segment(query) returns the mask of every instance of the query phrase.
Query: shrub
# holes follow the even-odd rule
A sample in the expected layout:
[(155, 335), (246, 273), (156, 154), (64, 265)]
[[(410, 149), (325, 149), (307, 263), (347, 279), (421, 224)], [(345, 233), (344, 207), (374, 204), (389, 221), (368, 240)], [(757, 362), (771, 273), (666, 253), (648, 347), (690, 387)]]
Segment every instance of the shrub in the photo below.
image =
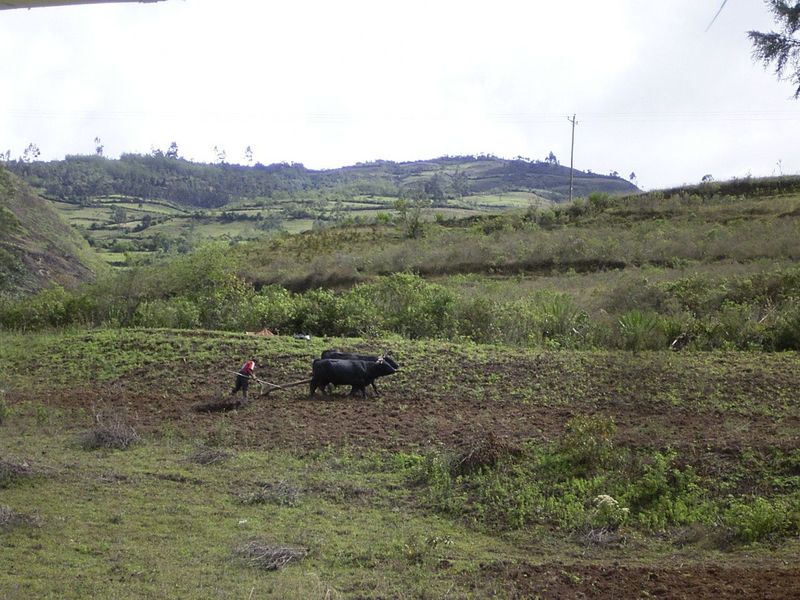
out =
[(0, 459), (0, 489), (7, 487), (21, 479), (33, 477), (36, 472), (27, 461), (19, 461), (4, 459)]
[(628, 519), (630, 512), (629, 508), (621, 507), (618, 501), (609, 495), (605, 494), (601, 494), (594, 498), (593, 503), (594, 511), (591, 517), (591, 524), (593, 528), (597, 528), (616, 529), (625, 523)]
[(459, 334), (468, 338), (477, 343), (487, 343), (497, 340), (502, 337), (502, 333), (498, 330), (496, 319), (498, 306), (493, 302), (481, 296), (467, 299), (458, 299), (454, 311), (454, 317), (456, 321)]
[(251, 306), (253, 317), (256, 324), (255, 330), (267, 327), (275, 331), (291, 331), (298, 312), (297, 300), (287, 289), (277, 285), (264, 286), (252, 299)]
[(773, 536), (796, 534), (800, 529), (800, 502), (795, 498), (793, 504), (780, 499), (770, 500), (758, 497), (751, 501), (734, 500), (724, 514), (723, 521), (732, 531), (735, 539), (744, 543), (751, 543), (761, 541)]
[(138, 326), (156, 328), (177, 328), (192, 329), (200, 326), (200, 310), (196, 304), (188, 298), (180, 297), (175, 297), (168, 300), (159, 300), (145, 301), (139, 304), (134, 314), (133, 323)]
[(600, 415), (579, 415), (572, 418), (566, 423), (565, 432), (560, 444), (562, 451), (568, 459), (574, 465), (590, 470), (601, 467), (608, 463), (613, 456), (614, 445), (613, 438), (616, 432), (616, 425), (612, 417)]
[(579, 327), (587, 319), (586, 315), (577, 309), (570, 297), (564, 294), (556, 294), (542, 300), (540, 306), (541, 321), (540, 326), (543, 339), (556, 341), (563, 345), (567, 345), (572, 338), (580, 335)]
[(81, 445), (85, 450), (106, 449), (126, 449), (141, 442), (141, 438), (134, 428), (115, 418), (107, 423), (99, 423), (94, 427), (82, 434)]
[(605, 211), (613, 205), (613, 200), (609, 193), (603, 192), (591, 192), (588, 197), (588, 204), (593, 213), (599, 213)]
[(252, 493), (240, 495), (238, 500), (243, 504), (247, 505), (266, 504), (270, 504), (282, 506), (297, 506), (299, 503), (301, 491), (297, 486), (285, 481), (279, 481), (274, 483), (269, 483), (263, 484), (259, 490)]
[(197, 295), (195, 299), (200, 309), (200, 319), (203, 327), (227, 330), (240, 331), (256, 328), (251, 307), (255, 291), (251, 285), (232, 273), (228, 273), (219, 278), (211, 290)]
[(21, 525), (35, 526), (39, 524), (39, 519), (35, 516), (18, 512), (5, 505), (0, 505), (0, 529), (9, 529)]
[(654, 313), (640, 311), (635, 309), (625, 313), (619, 318), (618, 323), (623, 348), (636, 352), (645, 349), (657, 349), (665, 346), (664, 338), (660, 324), (659, 316)]
[(411, 338), (451, 337), (456, 331), (455, 311), (456, 299), (454, 293), (440, 285), (427, 282), (418, 275), (407, 273), (398, 273), (380, 278), (376, 283), (364, 285), (361, 289), (364, 295), (376, 309), (386, 329)]
[(788, 350), (800, 350), (800, 300), (795, 300), (784, 307), (776, 318), (774, 324), (766, 334), (766, 339), (765, 344), (769, 349), (781, 351)]
[(68, 304), (71, 297), (70, 293), (65, 291), (61, 286), (56, 285), (28, 298), (18, 299), (5, 298), (0, 306), (0, 324), (8, 328), (35, 329), (51, 326), (59, 326), (68, 323)]
[(279, 569), (293, 561), (300, 561), (307, 555), (308, 551), (306, 548), (301, 548), (279, 545), (275, 545), (258, 540), (254, 540), (236, 549), (235, 554), (244, 559), (254, 566), (267, 570), (275, 570)]
[(294, 322), (295, 330), (299, 332), (317, 335), (337, 335), (339, 331), (339, 298), (332, 290), (320, 289), (310, 290), (298, 298), (297, 311)]

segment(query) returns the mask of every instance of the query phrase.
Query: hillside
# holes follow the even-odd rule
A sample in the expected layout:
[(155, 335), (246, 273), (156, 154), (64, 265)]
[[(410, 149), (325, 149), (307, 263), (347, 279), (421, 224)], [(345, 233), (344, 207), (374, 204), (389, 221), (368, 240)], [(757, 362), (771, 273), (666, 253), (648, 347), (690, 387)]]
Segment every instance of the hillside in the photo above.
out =
[(0, 167), (0, 292), (21, 293), (36, 291), (54, 282), (68, 287), (90, 279), (103, 267), (93, 254), (85, 240), (63, 220), (49, 202), (37, 195), (30, 187), (4, 168)]
[[(42, 162), (8, 161), (6, 165), (52, 202), (54, 207), (85, 237), (103, 260), (115, 266), (129, 266), (152, 260), (167, 252), (185, 253), (209, 240), (257, 240), (283, 232), (294, 233), (348, 223), (359, 224), (397, 219), (401, 210), (412, 211), (423, 221), (448, 220), (519, 208), (542, 207), (561, 202), (569, 196), (569, 170), (553, 161), (507, 160), (489, 156), (444, 157), (431, 160), (401, 163), (378, 161), (333, 170), (314, 171), (297, 164), (260, 165), (201, 164), (158, 153), (149, 156), (127, 154), (115, 161), (99, 156), (71, 156), (62, 161)], [(597, 193), (618, 194), (638, 191), (632, 184), (617, 177), (575, 171), (574, 197)]]
[(0, 305), (0, 326), (33, 328), (44, 324), (82, 323), (255, 331), (265, 327), (285, 333), (353, 336), (394, 334), (409, 338), (440, 338), (536, 348), (667, 349), (678, 338), (695, 349), (800, 350), (800, 237), (800, 179), (789, 177), (732, 182), (625, 197), (596, 194), (575, 203), (413, 225), (413, 217), (337, 226), (245, 243), (216, 243), (152, 264), (124, 270), (69, 295), (55, 321), (48, 313), (49, 298)]
[[(123, 154), (118, 161), (98, 156), (70, 156), (62, 161), (40, 162), (10, 161), (7, 166), (50, 198), (73, 202), (111, 195), (120, 195), (134, 198), (167, 200), (191, 207), (218, 208), (243, 199), (279, 200), (288, 198), (301, 199), (311, 197), (332, 200), (351, 200), (356, 196), (425, 198), (440, 206), (467, 198), (516, 191), (528, 192), (556, 202), (565, 200), (569, 194), (569, 169), (554, 162), (531, 161), (526, 159), (507, 160), (491, 156), (444, 157), (430, 160), (400, 163), (379, 161), (336, 169), (314, 171), (298, 163), (246, 166), (225, 163), (203, 164), (161, 154), (151, 155)], [(594, 191), (612, 193), (629, 193), (637, 190), (634, 185), (616, 176), (575, 171), (574, 196), (584, 196)]]

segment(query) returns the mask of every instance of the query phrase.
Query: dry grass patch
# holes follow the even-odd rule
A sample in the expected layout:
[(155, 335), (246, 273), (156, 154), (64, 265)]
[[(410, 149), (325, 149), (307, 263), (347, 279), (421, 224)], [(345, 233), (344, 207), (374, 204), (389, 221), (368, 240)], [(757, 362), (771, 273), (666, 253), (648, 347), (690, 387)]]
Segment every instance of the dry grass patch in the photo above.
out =
[(302, 489), (286, 481), (279, 481), (277, 482), (262, 484), (261, 488), (255, 492), (240, 495), (238, 499), (243, 504), (247, 505), (266, 504), (270, 504), (282, 506), (298, 506)]
[(275, 545), (258, 540), (253, 540), (236, 549), (235, 554), (252, 565), (265, 570), (276, 570), (281, 568), (293, 561), (300, 561), (307, 555), (308, 549), (304, 548)]
[(189, 456), (188, 460), (191, 462), (202, 465), (208, 465), (221, 463), (231, 458), (233, 454), (226, 450), (204, 446), (200, 446)]
[(516, 456), (520, 454), (520, 449), (505, 440), (498, 438), (492, 431), (484, 436), (467, 444), (460, 454), (456, 456), (450, 465), (450, 472), (453, 477), (470, 474), (484, 468), (490, 468), (496, 465), (499, 460), (506, 456)]
[(35, 526), (39, 524), (39, 520), (36, 516), (20, 513), (5, 505), (0, 505), (0, 529), (10, 529), (19, 525), (24, 525)]
[(0, 489), (7, 487), (16, 480), (35, 476), (38, 472), (26, 461), (18, 461), (15, 459), (0, 459)]
[(141, 443), (142, 439), (133, 427), (126, 423), (119, 417), (115, 416), (108, 420), (102, 419), (98, 414), (95, 419), (97, 424), (91, 429), (82, 434), (80, 442), (82, 448), (87, 450), (106, 449), (127, 449), (133, 445)]

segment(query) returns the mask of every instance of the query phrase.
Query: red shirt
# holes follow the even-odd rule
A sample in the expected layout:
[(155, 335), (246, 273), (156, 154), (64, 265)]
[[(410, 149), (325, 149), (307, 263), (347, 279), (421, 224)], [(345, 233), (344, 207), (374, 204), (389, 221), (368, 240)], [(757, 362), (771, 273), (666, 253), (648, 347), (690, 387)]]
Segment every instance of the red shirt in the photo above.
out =
[(256, 366), (255, 362), (251, 360), (247, 361), (240, 370), (240, 373), (248, 376), (252, 375), (253, 372)]

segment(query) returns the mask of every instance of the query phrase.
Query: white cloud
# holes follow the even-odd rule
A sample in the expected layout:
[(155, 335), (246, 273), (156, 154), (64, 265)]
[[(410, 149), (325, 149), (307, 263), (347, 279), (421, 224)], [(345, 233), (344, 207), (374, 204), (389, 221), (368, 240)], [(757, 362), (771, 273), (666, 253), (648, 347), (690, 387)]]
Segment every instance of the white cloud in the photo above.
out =
[(176, 140), (183, 155), (211, 161), (215, 145), (226, 149), (230, 161), (241, 160), (248, 144), (261, 162), (296, 161), (316, 169), (375, 159), (414, 160), (446, 154), (481, 153), (542, 158), (552, 149), (565, 164), (569, 160), (570, 126), (565, 116), (577, 112), (576, 167), (598, 171), (636, 172), (644, 185), (655, 187), (694, 181), (709, 171), (717, 177), (770, 174), (780, 158), (784, 172), (798, 172), (795, 141), (800, 135), (800, 104), (790, 98), (792, 89), (752, 62), (745, 30), (771, 28), (770, 17), (761, 3), (729, 3), (709, 32), (704, 31), (720, 4), (712, 0), (531, 2), (502, 0), (493, 3), (413, 0), (401, 4), (346, 0), (336, 3), (306, 0), (289, 3), (195, 0), (170, 0), (155, 4), (108, 5), (0, 12), (0, 82), (0, 148), (18, 156), (31, 140), (41, 147), (44, 159), (93, 150), (93, 137), (101, 136), (108, 154), (164, 148)]

